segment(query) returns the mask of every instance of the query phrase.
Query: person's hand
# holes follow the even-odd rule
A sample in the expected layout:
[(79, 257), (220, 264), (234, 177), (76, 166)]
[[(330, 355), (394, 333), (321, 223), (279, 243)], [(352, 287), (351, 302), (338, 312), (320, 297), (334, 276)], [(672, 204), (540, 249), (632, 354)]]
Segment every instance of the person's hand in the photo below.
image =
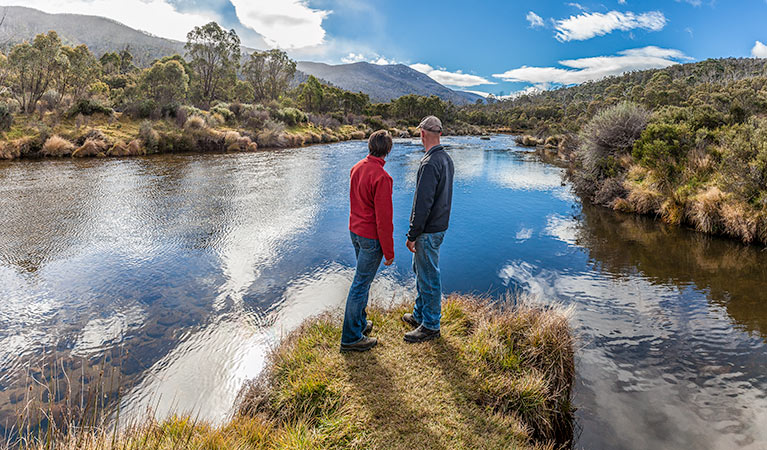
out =
[(412, 253), (416, 253), (415, 241), (413, 241), (407, 240), (407, 244), (406, 242), (407, 247)]
[(390, 266), (392, 265), (394, 261), (394, 257), (390, 258), (392, 259), (388, 259), (384, 261), (384, 265), (386, 266)]

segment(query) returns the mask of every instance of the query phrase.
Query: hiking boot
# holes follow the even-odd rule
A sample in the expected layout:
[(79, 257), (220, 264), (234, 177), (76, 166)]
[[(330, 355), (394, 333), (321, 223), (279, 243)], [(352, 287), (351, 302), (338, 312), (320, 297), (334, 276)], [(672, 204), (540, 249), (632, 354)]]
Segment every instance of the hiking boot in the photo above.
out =
[(372, 321), (368, 320), (366, 324), (366, 326), (363, 332), (363, 335), (367, 336), (371, 333), (373, 329), (373, 325)]
[(414, 328), (418, 328), (421, 324), (414, 318), (413, 314), (409, 313), (407, 313), (402, 316), (402, 321), (406, 323)]
[(441, 336), (440, 330), (433, 330), (426, 328), (422, 325), (419, 325), (415, 330), (409, 332), (404, 335), (404, 340), (409, 343), (419, 343), (424, 342), (435, 339)]
[(340, 352), (364, 352), (369, 350), (376, 346), (379, 341), (375, 338), (370, 338), (365, 336), (358, 342), (350, 345), (341, 343)]

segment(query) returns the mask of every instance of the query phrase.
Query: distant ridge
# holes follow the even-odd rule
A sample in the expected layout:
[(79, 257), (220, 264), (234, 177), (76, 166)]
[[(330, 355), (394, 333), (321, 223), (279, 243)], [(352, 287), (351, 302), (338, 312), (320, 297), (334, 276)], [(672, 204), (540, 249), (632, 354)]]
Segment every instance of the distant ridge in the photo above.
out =
[(327, 81), (337, 86), (350, 91), (367, 93), (373, 102), (386, 102), (408, 94), (414, 94), (427, 96), (435, 95), (446, 101), (450, 101), (460, 105), (474, 102), (482, 97), (472, 93), (455, 91), (442, 85), (426, 75), (402, 64), (392, 65), (378, 65), (365, 62), (337, 65), (331, 65), (323, 63), (301, 61), (296, 64), (299, 71)]
[[(0, 14), (6, 14), (5, 20), (0, 28), (0, 50), (6, 51), (15, 44), (33, 39), (36, 35), (55, 30), (66, 45), (86, 44), (97, 57), (107, 52), (117, 51), (129, 47), (137, 66), (146, 67), (156, 59), (175, 54), (184, 54), (184, 42), (159, 37), (132, 28), (108, 18), (75, 14), (50, 14), (31, 8), (19, 6), (0, 7)], [(296, 85), (311, 75), (336, 86), (354, 92), (363, 92), (369, 95), (373, 101), (386, 102), (407, 94), (434, 95), (460, 105), (474, 102), (482, 97), (466, 92), (454, 91), (440, 84), (424, 74), (402, 64), (380, 66), (362, 62), (353, 64), (333, 65), (310, 62), (298, 62), (298, 72), (292, 85)], [(243, 51), (249, 53), (254, 50), (243, 47)]]

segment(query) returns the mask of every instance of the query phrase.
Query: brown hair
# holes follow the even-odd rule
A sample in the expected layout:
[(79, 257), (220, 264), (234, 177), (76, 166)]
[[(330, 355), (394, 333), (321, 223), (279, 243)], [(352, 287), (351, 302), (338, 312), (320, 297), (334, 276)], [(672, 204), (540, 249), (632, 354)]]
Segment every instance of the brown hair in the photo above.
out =
[(393, 144), (392, 138), (387, 130), (380, 130), (371, 134), (368, 140), (368, 146), (370, 155), (381, 158), (383, 158), (388, 155), (392, 148)]

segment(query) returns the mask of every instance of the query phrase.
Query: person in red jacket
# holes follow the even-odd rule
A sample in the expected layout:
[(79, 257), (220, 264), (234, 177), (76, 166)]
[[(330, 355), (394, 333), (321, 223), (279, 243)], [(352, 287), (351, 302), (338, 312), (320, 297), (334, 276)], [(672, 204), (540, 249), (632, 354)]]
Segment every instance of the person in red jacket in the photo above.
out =
[(385, 159), (391, 150), (393, 144), (391, 135), (385, 129), (372, 134), (368, 141), (369, 155), (352, 168), (350, 178), (350, 217), (349, 228), (357, 260), (355, 275), (347, 297), (341, 344), (341, 351), (368, 351), (377, 344), (377, 339), (369, 337), (373, 324), (367, 320), (366, 311), (370, 287), (383, 258), (386, 266), (391, 265), (394, 260), (392, 196), (393, 179), (384, 169)]

